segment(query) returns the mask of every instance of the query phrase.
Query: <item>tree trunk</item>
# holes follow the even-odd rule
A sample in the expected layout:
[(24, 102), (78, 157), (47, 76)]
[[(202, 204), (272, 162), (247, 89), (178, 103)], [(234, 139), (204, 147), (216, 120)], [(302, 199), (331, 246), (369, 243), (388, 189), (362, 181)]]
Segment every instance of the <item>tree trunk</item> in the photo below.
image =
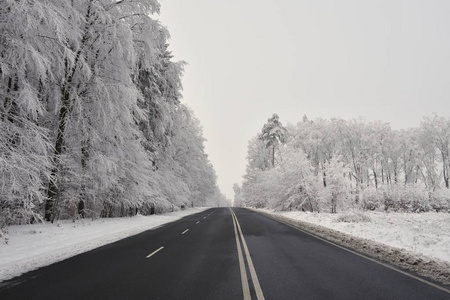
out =
[(336, 195), (333, 191), (332, 193), (331, 204), (331, 213), (336, 213), (337, 211), (336, 206), (337, 208), (336, 199)]
[(355, 203), (358, 204), (360, 199), (359, 200), (360, 196), (359, 194), (360, 188), (360, 182), (358, 178), (356, 181), (356, 192)]
[(89, 159), (89, 149), (88, 151), (89, 143), (89, 139), (86, 141), (82, 141), (81, 144), (82, 145), (81, 150), (81, 162), (82, 170), (84, 175), (82, 179), (80, 198), (81, 198), (78, 204), (78, 208), (82, 207), (82, 210), (79, 209), (78, 214), (84, 219), (85, 215), (84, 209), (85, 203), (88, 203), (88, 194), (86, 190), (86, 175), (87, 163)]
[(404, 154), (403, 165), (405, 177), (405, 182), (404, 182), (406, 186), (406, 184), (408, 179), (407, 164), (406, 160), (406, 156)]
[(448, 171), (449, 171), (447, 167), (446, 158), (444, 153), (442, 153), (443, 169), (443, 175), (446, 189), (447, 188), (449, 188), (449, 176)]
[(272, 148), (272, 167), (275, 167), (275, 145), (273, 145)]
[(376, 189), (378, 189), (378, 183), (377, 174), (374, 168), (373, 171), (373, 172), (375, 184)]
[(54, 167), (51, 173), (47, 194), (48, 199), (45, 204), (45, 220), (52, 222), (54, 222), (57, 201), (60, 193), (60, 190), (57, 184), (59, 158), (63, 151), (64, 138), (66, 121), (67, 121), (68, 113), (70, 105), (70, 91), (74, 76), (84, 47), (88, 38), (88, 27), (90, 26), (89, 22), (91, 11), (92, 0), (89, 4), (86, 15), (86, 25), (85, 32), (82, 38), (81, 43), (75, 57), (73, 67), (69, 70), (67, 70), (68, 66), (68, 62), (66, 60), (66, 79), (61, 89), (61, 107), (59, 111), (58, 128), (57, 136), (55, 144), (54, 161)]
[(64, 140), (64, 135), (65, 127), (67, 116), (67, 109), (66, 104), (68, 101), (69, 94), (66, 92), (63, 98), (63, 103), (60, 109), (59, 116), (58, 127), (58, 131), (57, 138), (55, 144), (55, 151), (54, 153), (55, 159), (54, 163), (55, 165), (51, 173), (51, 177), (49, 182), (48, 193), (47, 191), (48, 198), (45, 205), (45, 220), (53, 223), (55, 215), (55, 207), (54, 203), (57, 201), (59, 194), (59, 188), (57, 184), (58, 163), (58, 158), (62, 153), (63, 146)]

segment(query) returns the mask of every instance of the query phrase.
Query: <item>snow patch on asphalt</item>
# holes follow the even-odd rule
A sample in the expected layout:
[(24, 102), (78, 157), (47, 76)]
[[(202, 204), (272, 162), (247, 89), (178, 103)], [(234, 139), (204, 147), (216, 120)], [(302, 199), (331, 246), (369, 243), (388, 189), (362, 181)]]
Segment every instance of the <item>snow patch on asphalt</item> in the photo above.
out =
[(60, 221), (54, 224), (39, 224), (12, 226), (8, 227), (8, 245), (0, 239), (0, 282), (18, 276), (22, 274), (66, 259), (76, 255), (145, 231), (177, 220), (189, 215), (201, 212), (209, 208), (189, 208), (185, 210), (159, 215), (143, 216), (139, 215), (132, 217), (100, 219), (95, 220), (85, 219), (74, 222), (68, 220)]
[(256, 211), (282, 221), (348, 248), (377, 259), (412, 271), (420, 275), (440, 282), (446, 285), (450, 285), (450, 214), (444, 213), (404, 213), (360, 212), (339, 214), (295, 212), (276, 212), (265, 209), (257, 209)]

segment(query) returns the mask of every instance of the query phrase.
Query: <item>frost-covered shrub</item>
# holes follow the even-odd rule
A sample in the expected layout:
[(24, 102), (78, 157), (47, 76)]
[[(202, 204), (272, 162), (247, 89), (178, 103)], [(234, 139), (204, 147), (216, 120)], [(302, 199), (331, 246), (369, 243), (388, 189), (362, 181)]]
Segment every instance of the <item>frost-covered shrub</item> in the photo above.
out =
[(343, 210), (348, 209), (348, 207), (352, 205), (351, 194), (351, 188), (350, 181), (348, 177), (343, 174), (348, 174), (350, 170), (345, 164), (342, 157), (338, 156), (334, 156), (328, 164), (327, 162), (324, 172), (326, 183), (326, 187), (325, 189), (329, 190), (329, 201), (332, 214), (335, 213), (339, 210)]
[(362, 201), (361, 203), (362, 209), (367, 210), (372, 210), (372, 211), (380, 208), (383, 204), (385, 200), (384, 196), (385, 192), (381, 189), (377, 189), (373, 187), (370, 187), (362, 191), (361, 195)]
[(9, 208), (7, 208), (0, 206), (1, 207), (0, 214), (0, 229), (4, 228), (7, 226), (13, 221), (11, 211)]
[(2, 240), (6, 243), (4, 244), (8, 244), (9, 240), (8, 236), (8, 232), (6, 228), (1, 228), (0, 226), (0, 240)]
[(11, 211), (12, 210), (3, 208), (1, 209), (0, 210), (0, 240), (4, 240), (4, 241), (7, 245), (8, 241), (8, 237), (7, 236), (8, 232), (6, 227), (13, 221)]
[(320, 211), (318, 200), (318, 193), (320, 188), (320, 184), (317, 180), (317, 178), (312, 175), (311, 166), (304, 152), (300, 151), (292, 151), (283, 149), (281, 152), (284, 158), (283, 162), (276, 169), (278, 180), (278, 188), (273, 188), (278, 194), (273, 196), (277, 199), (273, 206), (276, 210), (284, 210)]
[(426, 190), (422, 187), (414, 185), (399, 185), (392, 187), (385, 197), (385, 210), (388, 211), (390, 210), (394, 211), (415, 212), (425, 212), (430, 210), (429, 196)]
[(356, 223), (367, 222), (371, 222), (371, 220), (368, 216), (361, 212), (350, 212), (343, 214), (336, 218), (336, 222)]
[(332, 212), (332, 208), (333, 204), (332, 199), (332, 193), (331, 189), (324, 188), (320, 188), (318, 191), (317, 196), (317, 201), (321, 211)]
[(287, 188), (286, 193), (276, 205), (275, 208), (276, 210), (287, 211), (295, 210), (308, 211), (321, 211), (317, 199), (317, 189), (315, 185), (311, 185), (310, 183), (305, 181), (300, 180), (297, 184)]
[(279, 183), (280, 175), (277, 169), (276, 168), (265, 171), (259, 170), (257, 169), (249, 171), (246, 176), (246, 180), (243, 184), (242, 191), (242, 198), (243, 202), (242, 204), (248, 207), (262, 208), (263, 207), (273, 206), (275, 201), (276, 202), (279, 196), (280, 182)]
[(450, 212), (450, 190), (448, 189), (437, 189), (437, 190), (430, 192), (429, 195), (430, 206), (434, 211), (439, 212)]
[(340, 192), (342, 191), (336, 192), (335, 188), (330, 186), (324, 187), (319, 184), (318, 187), (317, 198), (317, 202), (319, 207), (319, 211), (324, 211), (328, 212), (335, 213), (342, 211), (346, 211), (350, 209), (359, 208), (355, 205), (353, 196), (351, 191), (345, 190), (345, 192)]

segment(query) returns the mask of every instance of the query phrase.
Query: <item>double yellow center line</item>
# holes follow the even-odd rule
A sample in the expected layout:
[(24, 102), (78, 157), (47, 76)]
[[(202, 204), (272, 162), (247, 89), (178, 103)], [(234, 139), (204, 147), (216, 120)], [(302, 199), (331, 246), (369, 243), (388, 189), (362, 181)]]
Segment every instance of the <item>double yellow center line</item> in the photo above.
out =
[(263, 300), (265, 299), (261, 288), (259, 282), (249, 251), (243, 234), (238, 220), (235, 214), (231, 208), (230, 209), (233, 221), (236, 240), (239, 261), (243, 292), (244, 300), (251, 300), (250, 290), (245, 265), (244, 258), (242, 252), (240, 240), (241, 239), (244, 250), (248, 266), (255, 291), (258, 300)]

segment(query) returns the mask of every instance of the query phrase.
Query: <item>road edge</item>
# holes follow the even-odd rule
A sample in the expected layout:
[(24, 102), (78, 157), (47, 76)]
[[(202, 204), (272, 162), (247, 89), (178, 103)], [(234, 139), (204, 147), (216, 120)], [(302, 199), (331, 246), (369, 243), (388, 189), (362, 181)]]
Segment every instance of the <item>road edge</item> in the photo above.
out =
[[(123, 240), (143, 233), (150, 230), (155, 230), (170, 224), (214, 208), (212, 207), (198, 207), (197, 210), (191, 213), (177, 217), (175, 219), (164, 221), (160, 224), (150, 225), (146, 226), (142, 224), (123, 232), (111, 234), (111, 236), (99, 243), (97, 238), (88, 239), (80, 243), (68, 245), (68, 246), (39, 254), (2, 265), (2, 269), (0, 269), (0, 289), (10, 281), (29, 272), (60, 262), (107, 245), (122, 241)], [(67, 251), (67, 249), (72, 249), (76, 249), (73, 251)], [(158, 216), (164, 215), (163, 213)]]
[(273, 214), (253, 208), (246, 208), (259, 214), (293, 227), (342, 248), (359, 255), (386, 265), (401, 272), (405, 272), (419, 278), (427, 280), (449, 293), (450, 287), (450, 264), (446, 262), (441, 261), (409, 252), (403, 249), (393, 247), (366, 239), (357, 237), (328, 228), (323, 226), (289, 218), (284, 216)]

